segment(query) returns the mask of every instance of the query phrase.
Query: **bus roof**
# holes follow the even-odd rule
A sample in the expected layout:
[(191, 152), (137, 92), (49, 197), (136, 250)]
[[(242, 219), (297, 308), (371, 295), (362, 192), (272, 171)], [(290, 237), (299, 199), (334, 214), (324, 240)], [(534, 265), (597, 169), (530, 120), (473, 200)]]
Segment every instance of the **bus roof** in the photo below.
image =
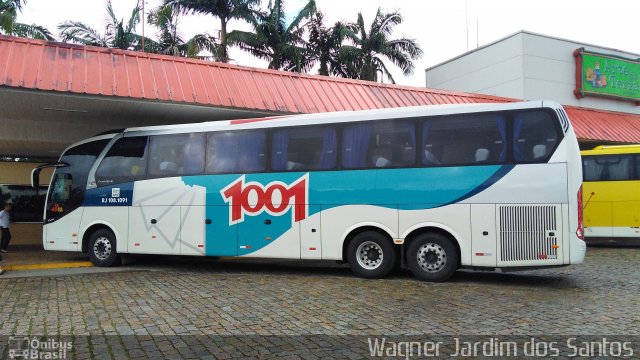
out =
[(630, 145), (603, 145), (597, 146), (590, 150), (585, 150), (581, 151), (581, 155), (598, 155), (619, 154), (640, 153), (640, 144), (632, 144)]
[(233, 129), (245, 129), (288, 126), (304, 124), (318, 124), (373, 120), (393, 118), (446, 115), (466, 113), (539, 108), (544, 107), (555, 109), (562, 107), (554, 101), (535, 101), (504, 103), (436, 105), (352, 111), (343, 111), (337, 112), (279, 116), (266, 118), (214, 121), (199, 123), (129, 128), (124, 133), (139, 132), (149, 132), (176, 133), (188, 131), (203, 131)]

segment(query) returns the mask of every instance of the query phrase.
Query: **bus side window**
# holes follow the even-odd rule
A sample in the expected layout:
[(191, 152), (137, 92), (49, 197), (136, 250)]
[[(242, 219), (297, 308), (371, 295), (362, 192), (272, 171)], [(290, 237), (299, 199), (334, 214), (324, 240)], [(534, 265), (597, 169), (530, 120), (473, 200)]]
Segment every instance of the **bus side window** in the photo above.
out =
[(623, 180), (629, 180), (633, 179), (633, 158), (629, 155), (607, 155), (605, 156), (587, 156), (583, 157), (583, 177), (584, 181), (600, 181)]
[(336, 163), (336, 150), (337, 142), (335, 129), (331, 127), (305, 126), (307, 127), (288, 128), (276, 129), (273, 134), (272, 141), (271, 157), (272, 163), (272, 170), (281, 171), (316, 170), (325, 170), (334, 168)]
[(373, 126), (370, 124), (357, 124), (345, 127), (342, 138), (342, 167), (352, 169), (365, 168), (367, 165), (367, 155)]
[(176, 134), (151, 136), (150, 141), (149, 177), (163, 177), (202, 174), (204, 170), (204, 151), (205, 135), (202, 133), (191, 133), (189, 134)]
[(53, 181), (53, 188), (52, 195), (53, 201), (66, 202), (70, 197), (72, 185), (72, 175), (64, 173), (57, 173)]
[(421, 150), (422, 165), (426, 166), (477, 165), (495, 164), (504, 163), (507, 159), (507, 130), (506, 121), (503, 116), (494, 114), (484, 114), (480, 115), (468, 114), (470, 115), (444, 117), (426, 120), (422, 126), (422, 143)]
[(250, 172), (261, 171), (265, 169), (266, 159), (266, 136), (264, 131), (260, 130), (252, 130), (248, 131), (236, 131), (210, 132), (207, 139), (206, 156), (207, 161), (205, 171), (208, 174), (241, 172)]
[(103, 186), (145, 179), (147, 172), (147, 136), (134, 136), (136, 137), (121, 138), (111, 147), (102, 161), (96, 172), (96, 182), (99, 186)]
[(596, 162), (596, 157), (592, 156), (586, 156), (582, 158), (583, 162), (583, 181), (600, 181), (604, 167), (603, 165)]
[(415, 164), (415, 149), (416, 135), (414, 123), (403, 121), (394, 120), (392, 121), (377, 122), (373, 126), (372, 134), (369, 146), (369, 166), (374, 168), (387, 167), (410, 166)]
[(147, 143), (148, 139), (145, 135), (140, 137), (130, 137), (122, 138), (116, 141), (101, 162), (95, 174), (96, 180), (98, 186), (105, 186), (113, 184), (129, 182), (144, 179), (146, 175), (147, 151)]
[(513, 126), (513, 148), (514, 160), (517, 162), (541, 162), (547, 159), (555, 148), (558, 142), (558, 138), (557, 129), (553, 120), (548, 113), (541, 111), (528, 111), (517, 114), (514, 119)]

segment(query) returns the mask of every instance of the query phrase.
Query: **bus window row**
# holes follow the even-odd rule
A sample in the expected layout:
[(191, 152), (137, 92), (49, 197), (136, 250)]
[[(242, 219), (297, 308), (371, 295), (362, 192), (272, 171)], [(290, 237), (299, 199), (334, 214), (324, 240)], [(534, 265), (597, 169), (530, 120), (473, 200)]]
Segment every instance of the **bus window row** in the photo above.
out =
[(640, 180), (640, 155), (628, 154), (621, 154), (617, 155), (583, 156), (583, 173), (584, 181), (613, 181)]
[(298, 171), (344, 169), (389, 168), (425, 166), (458, 166), (462, 165), (542, 162), (547, 160), (559, 141), (559, 127), (549, 113), (541, 111), (526, 111), (510, 116), (499, 114), (460, 115), (418, 120), (388, 120), (345, 124), (317, 125), (251, 130), (222, 131), (218, 132), (126, 137), (117, 140), (107, 153), (96, 171), (96, 180), (99, 186), (151, 178), (204, 174), (239, 173), (270, 171)]

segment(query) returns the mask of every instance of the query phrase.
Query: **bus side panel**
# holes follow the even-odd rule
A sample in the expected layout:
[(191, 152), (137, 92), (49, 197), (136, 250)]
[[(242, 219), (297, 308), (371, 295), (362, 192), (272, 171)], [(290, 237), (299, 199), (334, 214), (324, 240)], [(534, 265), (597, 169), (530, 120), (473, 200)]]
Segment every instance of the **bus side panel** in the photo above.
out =
[[(204, 253), (204, 236), (205, 212), (199, 210), (204, 210), (206, 192), (204, 187), (198, 186), (187, 186), (180, 177), (143, 180), (135, 182), (133, 199), (129, 215), (129, 251), (133, 253), (170, 254), (177, 255), (181, 254), (184, 247), (184, 254), (196, 255)], [(183, 224), (187, 228), (182, 228)], [(198, 247), (199, 243), (203, 247)]]
[(590, 237), (640, 237), (640, 191), (637, 190), (639, 181), (596, 181), (594, 182), (584, 182), (583, 187), (583, 198), (586, 205), (584, 210), (585, 226), (585, 236)]
[(208, 225), (205, 218), (206, 206), (181, 206), (180, 209), (181, 214), (180, 227), (180, 255), (205, 255), (205, 246), (204, 242), (205, 238), (205, 229)]
[[(504, 176), (483, 191), (465, 200), (464, 203), (479, 204), (496, 204), (495, 215), (497, 240), (496, 247), (496, 263), (500, 267), (559, 265), (565, 261), (564, 252), (569, 250), (569, 245), (563, 241), (570, 236), (567, 226), (569, 217), (561, 208), (569, 203), (567, 167), (565, 163), (553, 163), (551, 164), (527, 164), (517, 165)], [(472, 264), (483, 263), (488, 259), (475, 259), (479, 256), (486, 257), (482, 251), (474, 251)], [(480, 221), (484, 215), (473, 212), (471, 223)]]
[(471, 204), (471, 245), (472, 246), (471, 253), (471, 265), (482, 267), (493, 267), (497, 266), (497, 233), (496, 208), (495, 204)]
[(83, 211), (83, 207), (80, 207), (53, 222), (45, 225), (46, 231), (43, 238), (43, 245), (45, 250), (68, 251), (80, 251), (80, 242), (78, 234), (79, 227), (82, 217)]

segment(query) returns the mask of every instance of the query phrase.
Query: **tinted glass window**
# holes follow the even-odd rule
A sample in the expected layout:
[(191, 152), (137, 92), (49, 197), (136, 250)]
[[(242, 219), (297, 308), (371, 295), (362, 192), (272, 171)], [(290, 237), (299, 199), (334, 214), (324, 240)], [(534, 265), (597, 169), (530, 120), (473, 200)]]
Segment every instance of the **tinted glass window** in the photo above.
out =
[(584, 181), (601, 181), (624, 180), (629, 180), (634, 178), (633, 163), (633, 157), (630, 155), (610, 155), (606, 156), (587, 156), (583, 157), (583, 173)]
[(559, 140), (558, 132), (555, 120), (546, 112), (536, 111), (534, 112), (526, 112), (517, 114), (514, 118), (513, 125), (513, 148), (514, 160), (517, 162), (541, 162), (547, 160), (556, 146)]
[(46, 220), (52, 221), (77, 208), (83, 203), (85, 190), (87, 185), (88, 173), (94, 164), (96, 159), (110, 140), (98, 140), (79, 145), (69, 149), (61, 157), (60, 162), (67, 164), (68, 166), (56, 168), (52, 181), (52, 185), (50, 188), (49, 201), (47, 205)]
[(149, 177), (163, 177), (187, 175), (200, 174), (204, 173), (205, 151), (205, 133), (193, 133), (191, 134), (181, 134), (150, 136), (150, 142)]
[(12, 202), (11, 221), (18, 222), (42, 222), (43, 212), (47, 187), (41, 187), (37, 190), (28, 185), (0, 185), (0, 203)]
[(415, 165), (416, 149), (415, 151), (416, 135), (414, 124), (406, 121), (385, 121), (381, 122), (359, 124), (347, 126), (343, 131), (342, 154), (342, 166), (346, 168), (376, 168), (406, 166)]
[(291, 171), (317, 169), (330, 169), (335, 167), (336, 159), (336, 133), (335, 129), (327, 127), (323, 128), (310, 126), (296, 128), (276, 129), (273, 134), (271, 158), (272, 164), (272, 169), (278, 171)]
[(97, 185), (100, 186), (105, 186), (113, 184), (129, 182), (144, 179), (146, 176), (147, 152), (147, 137), (128, 137), (119, 139), (109, 150), (97, 169), (95, 176)]
[(423, 124), (422, 130), (421, 163), (428, 166), (474, 164), (492, 164), (506, 162), (508, 151), (506, 137), (506, 121), (503, 116), (490, 114), (476, 115), (458, 116), (427, 120)]
[(264, 131), (235, 131), (233, 132), (212, 132), (208, 134), (206, 157), (207, 161), (206, 166), (206, 172), (210, 174), (217, 173), (250, 172), (261, 171), (265, 169), (266, 159), (266, 136)]

